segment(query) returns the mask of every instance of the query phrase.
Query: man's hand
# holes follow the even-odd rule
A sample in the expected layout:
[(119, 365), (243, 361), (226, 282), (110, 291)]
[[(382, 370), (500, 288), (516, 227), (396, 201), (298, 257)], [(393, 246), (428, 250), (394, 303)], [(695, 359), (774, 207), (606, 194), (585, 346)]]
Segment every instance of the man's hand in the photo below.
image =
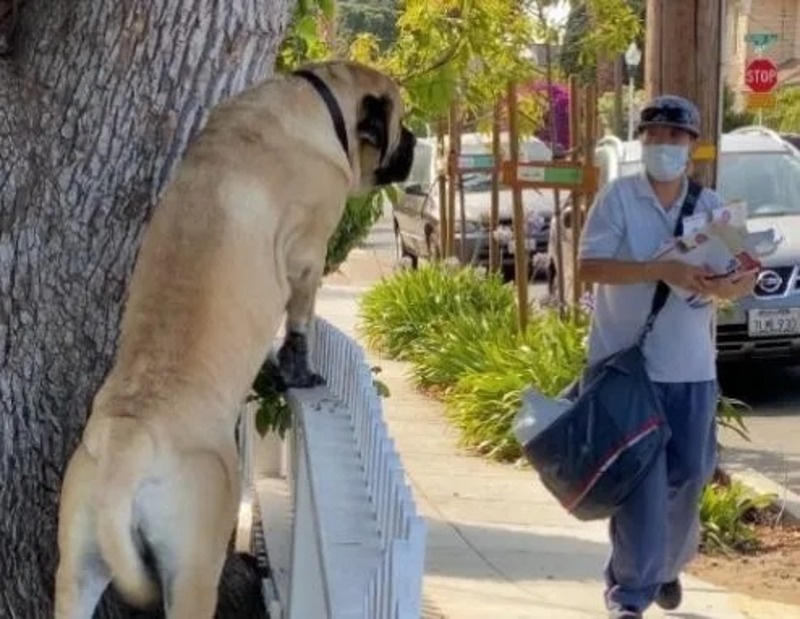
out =
[(751, 293), (755, 286), (757, 276), (757, 272), (745, 273), (747, 274), (734, 273), (726, 277), (713, 279), (707, 281), (707, 293), (720, 299), (727, 300), (737, 300)]
[(697, 294), (708, 294), (710, 278), (708, 277), (714, 274), (708, 267), (693, 266), (679, 261), (664, 261), (655, 264), (659, 270), (659, 278), (667, 283), (690, 291)]

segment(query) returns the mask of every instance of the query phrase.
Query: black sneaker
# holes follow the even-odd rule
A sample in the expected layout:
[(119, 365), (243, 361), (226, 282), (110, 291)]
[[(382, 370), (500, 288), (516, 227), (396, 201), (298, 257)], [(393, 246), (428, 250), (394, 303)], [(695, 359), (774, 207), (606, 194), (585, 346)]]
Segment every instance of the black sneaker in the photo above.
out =
[(681, 603), (682, 599), (682, 586), (679, 579), (661, 585), (655, 599), (655, 603), (661, 608), (669, 611), (677, 609)]
[(610, 611), (608, 618), (611, 619), (643, 619), (643, 614), (639, 611), (629, 607), (624, 607)]

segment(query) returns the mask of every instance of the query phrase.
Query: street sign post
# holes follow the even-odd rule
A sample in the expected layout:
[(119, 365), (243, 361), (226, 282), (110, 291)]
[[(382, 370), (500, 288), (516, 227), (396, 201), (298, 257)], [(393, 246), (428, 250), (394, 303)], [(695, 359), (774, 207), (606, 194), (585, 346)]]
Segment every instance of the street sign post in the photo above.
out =
[(774, 97), (772, 93), (778, 81), (778, 69), (774, 62), (767, 58), (755, 58), (748, 63), (745, 70), (745, 83), (751, 91), (747, 93), (748, 98), (747, 103), (748, 109), (756, 109), (758, 113), (758, 122), (762, 125), (762, 111), (764, 107), (774, 106)]

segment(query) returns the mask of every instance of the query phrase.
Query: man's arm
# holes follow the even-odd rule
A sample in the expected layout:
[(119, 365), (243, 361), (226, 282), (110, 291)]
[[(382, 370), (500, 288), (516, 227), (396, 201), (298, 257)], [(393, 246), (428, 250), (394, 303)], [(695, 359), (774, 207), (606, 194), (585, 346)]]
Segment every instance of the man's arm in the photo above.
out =
[(692, 266), (676, 261), (623, 261), (615, 258), (625, 237), (625, 229), (619, 195), (615, 185), (610, 183), (598, 197), (590, 210), (581, 236), (578, 269), (578, 275), (582, 281), (590, 283), (619, 285), (656, 282), (660, 280), (699, 293), (704, 292), (706, 287), (705, 278), (709, 273), (705, 268)]

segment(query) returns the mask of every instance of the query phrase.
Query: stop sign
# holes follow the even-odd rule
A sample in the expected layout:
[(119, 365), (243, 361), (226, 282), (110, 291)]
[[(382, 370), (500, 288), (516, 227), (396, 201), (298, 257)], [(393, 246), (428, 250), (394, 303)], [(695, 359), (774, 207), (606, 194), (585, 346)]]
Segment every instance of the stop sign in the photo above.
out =
[(778, 80), (778, 70), (775, 64), (770, 59), (762, 58), (752, 60), (748, 63), (745, 73), (745, 83), (753, 92), (762, 93), (766, 93), (772, 91), (776, 85)]

